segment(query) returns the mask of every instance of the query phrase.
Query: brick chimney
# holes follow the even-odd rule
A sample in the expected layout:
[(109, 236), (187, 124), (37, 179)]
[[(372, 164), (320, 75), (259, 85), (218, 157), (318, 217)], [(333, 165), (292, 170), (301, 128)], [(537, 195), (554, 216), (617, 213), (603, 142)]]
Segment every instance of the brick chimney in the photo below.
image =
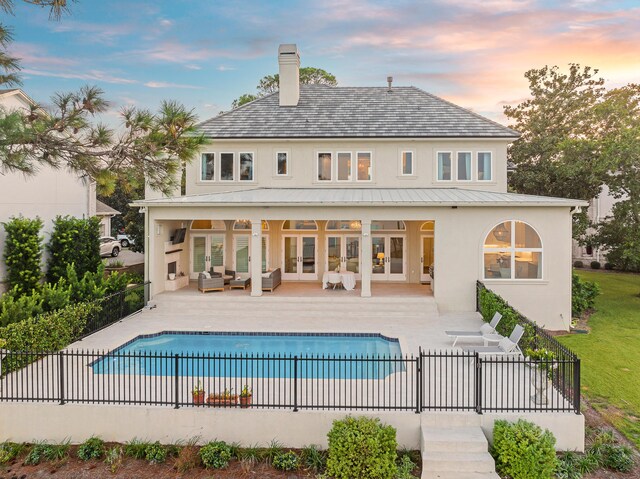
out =
[(296, 44), (280, 44), (278, 51), (279, 75), (279, 106), (297, 106), (299, 99), (300, 88), (299, 85), (299, 76), (300, 58), (298, 49)]

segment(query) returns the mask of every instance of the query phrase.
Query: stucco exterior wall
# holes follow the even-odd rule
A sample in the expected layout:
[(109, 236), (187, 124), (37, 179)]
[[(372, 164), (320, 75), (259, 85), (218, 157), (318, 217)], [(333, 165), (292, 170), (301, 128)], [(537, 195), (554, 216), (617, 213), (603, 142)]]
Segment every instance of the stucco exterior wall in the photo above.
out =
[[(390, 140), (368, 139), (359, 141), (335, 139), (322, 140), (250, 141), (215, 140), (202, 148), (200, 152), (235, 152), (254, 152), (254, 181), (236, 181), (224, 181), (200, 181), (200, 153), (186, 167), (186, 195), (262, 187), (288, 188), (331, 187), (357, 188), (362, 187), (386, 188), (453, 187), (505, 192), (507, 188), (506, 165), (507, 140), (483, 139), (447, 141), (439, 140), (397, 139)], [(335, 181), (335, 170), (333, 175), (334, 181), (326, 182), (317, 182), (317, 152), (331, 152), (335, 155), (338, 151), (351, 151), (353, 162), (357, 151), (372, 152), (372, 181)], [(476, 152), (491, 152), (493, 160), (492, 167), (492, 181), (436, 181), (437, 175), (436, 155), (437, 151), (451, 151), (454, 163), (456, 151), (472, 151), (472, 165), (476, 165)], [(401, 151), (414, 151), (414, 176), (402, 176), (400, 166)], [(290, 175), (278, 177), (276, 169), (276, 152), (289, 152)], [(217, 154), (216, 163), (220, 160)]]
[[(147, 277), (152, 281), (152, 295), (162, 292), (166, 272), (163, 247), (176, 225), (188, 225), (191, 219), (250, 219), (270, 221), (271, 230), (268, 234), (274, 237), (270, 242), (270, 267), (281, 267), (281, 242), (280, 221), (284, 219), (347, 220), (403, 220), (409, 222), (407, 258), (408, 282), (419, 282), (420, 254), (419, 225), (426, 220), (435, 220), (434, 251), (435, 282), (433, 286), (435, 298), (441, 311), (475, 311), (475, 282), (484, 277), (483, 244), (486, 234), (497, 224), (506, 220), (519, 220), (530, 224), (539, 234), (543, 247), (543, 278), (539, 280), (484, 280), (486, 284), (535, 322), (553, 330), (565, 330), (569, 328), (571, 316), (571, 214), (568, 208), (556, 207), (523, 207), (515, 208), (493, 207), (426, 208), (418, 207), (352, 207), (244, 208), (240, 207), (206, 208), (149, 207), (149, 216), (151, 236), (149, 255), (151, 260)], [(324, 263), (324, 252), (318, 254), (319, 280)], [(189, 261), (189, 243), (187, 238), (182, 253)], [(227, 257), (231, 258), (231, 242), (227, 240)], [(319, 241), (321, 248), (325, 247), (324, 241)], [(174, 222), (159, 228), (167, 221)]]
[[(303, 411), (297, 412), (276, 410), (191, 408), (141, 407), (106, 405), (86, 405), (26, 404), (2, 403), (0, 407), (0, 441), (32, 442), (37, 440), (60, 441), (68, 440), (75, 444), (97, 435), (107, 442), (127, 442), (135, 437), (167, 444), (199, 437), (200, 444), (215, 439), (247, 445), (257, 444), (266, 445), (274, 438), (287, 447), (300, 448), (314, 443), (327, 448), (327, 434), (334, 420), (343, 419), (348, 413), (335, 411)], [(568, 413), (533, 413), (529, 414), (487, 414), (480, 416), (483, 431), (490, 439), (494, 420), (501, 418), (513, 421), (520, 417), (534, 422), (554, 433), (558, 450), (584, 450), (584, 416)], [(352, 415), (376, 417), (396, 428), (399, 448), (419, 449), (421, 425), (439, 420), (448, 426), (452, 415), (459, 417), (456, 413), (366, 412), (357, 411)], [(476, 422), (478, 415), (469, 413), (469, 418)]]

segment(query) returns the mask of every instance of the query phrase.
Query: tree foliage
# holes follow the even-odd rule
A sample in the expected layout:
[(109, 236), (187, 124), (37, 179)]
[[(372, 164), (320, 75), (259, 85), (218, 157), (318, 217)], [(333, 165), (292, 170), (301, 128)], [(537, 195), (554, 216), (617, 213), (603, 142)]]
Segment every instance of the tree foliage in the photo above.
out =
[(73, 264), (77, 275), (81, 277), (87, 272), (95, 273), (101, 263), (99, 236), (100, 220), (96, 217), (81, 219), (68, 216), (57, 216), (54, 222), (54, 227), (47, 248), (49, 256), (47, 268), (47, 281), (55, 283), (61, 278), (67, 277), (67, 266)]
[[(267, 75), (260, 79), (257, 88), (257, 94), (246, 93), (240, 96), (231, 103), (233, 109), (272, 93), (277, 92), (279, 88), (279, 74)], [(299, 69), (299, 76), (300, 84), (318, 84), (330, 86), (338, 86), (337, 78), (332, 74), (320, 68), (310, 67), (303, 67)]]
[(11, 289), (18, 296), (30, 293), (38, 287), (42, 278), (41, 264), (43, 247), (42, 246), (43, 238), (40, 233), (43, 225), (41, 218), (31, 219), (20, 217), (11, 217), (8, 222), (3, 223), (6, 234), (4, 253), (4, 259), (7, 270), (7, 279)]

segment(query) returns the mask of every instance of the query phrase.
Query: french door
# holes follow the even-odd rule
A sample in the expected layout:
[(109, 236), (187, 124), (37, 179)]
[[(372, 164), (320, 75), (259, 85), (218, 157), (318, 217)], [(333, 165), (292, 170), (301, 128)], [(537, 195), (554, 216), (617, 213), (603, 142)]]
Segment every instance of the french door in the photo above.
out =
[(424, 283), (431, 283), (432, 279), (429, 273), (429, 267), (433, 264), (434, 258), (434, 239), (433, 235), (423, 235), (421, 238), (421, 270), (420, 281)]
[(378, 235), (372, 236), (372, 280), (377, 281), (406, 281), (406, 238), (401, 235), (395, 235)]
[(213, 267), (224, 267), (225, 263), (225, 234), (201, 235), (191, 235), (190, 279), (197, 279), (199, 272), (208, 271)]
[[(248, 234), (237, 234), (233, 236), (233, 269), (237, 275), (243, 278), (250, 277), (251, 269), (251, 245), (252, 237)], [(262, 272), (266, 271), (268, 267), (268, 237), (264, 235), (262, 237)]]
[(361, 279), (360, 270), (360, 237), (350, 236), (327, 236), (327, 246), (326, 271), (335, 271), (337, 267), (341, 270), (346, 270), (354, 273), (357, 279)]
[(287, 280), (318, 280), (317, 267), (317, 237), (306, 235), (283, 235), (283, 252), (282, 279)]

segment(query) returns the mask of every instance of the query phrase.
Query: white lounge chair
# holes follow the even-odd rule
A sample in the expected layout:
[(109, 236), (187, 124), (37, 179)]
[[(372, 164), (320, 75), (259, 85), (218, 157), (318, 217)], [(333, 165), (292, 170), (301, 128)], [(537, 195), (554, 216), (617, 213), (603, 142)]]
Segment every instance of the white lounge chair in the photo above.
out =
[(524, 333), (524, 328), (516, 324), (509, 338), (505, 338), (501, 339), (497, 346), (469, 347), (462, 347), (463, 351), (472, 352), (476, 352), (480, 354), (491, 354), (495, 355), (516, 354), (523, 354), (518, 345), (518, 344)]
[(460, 338), (467, 339), (482, 339), (483, 336), (489, 334), (496, 334), (496, 328), (502, 317), (502, 315), (500, 312), (496, 312), (493, 317), (490, 323), (486, 323), (481, 326), (479, 330), (473, 331), (445, 331), (445, 335), (455, 338), (451, 347), (455, 347), (456, 343)]

